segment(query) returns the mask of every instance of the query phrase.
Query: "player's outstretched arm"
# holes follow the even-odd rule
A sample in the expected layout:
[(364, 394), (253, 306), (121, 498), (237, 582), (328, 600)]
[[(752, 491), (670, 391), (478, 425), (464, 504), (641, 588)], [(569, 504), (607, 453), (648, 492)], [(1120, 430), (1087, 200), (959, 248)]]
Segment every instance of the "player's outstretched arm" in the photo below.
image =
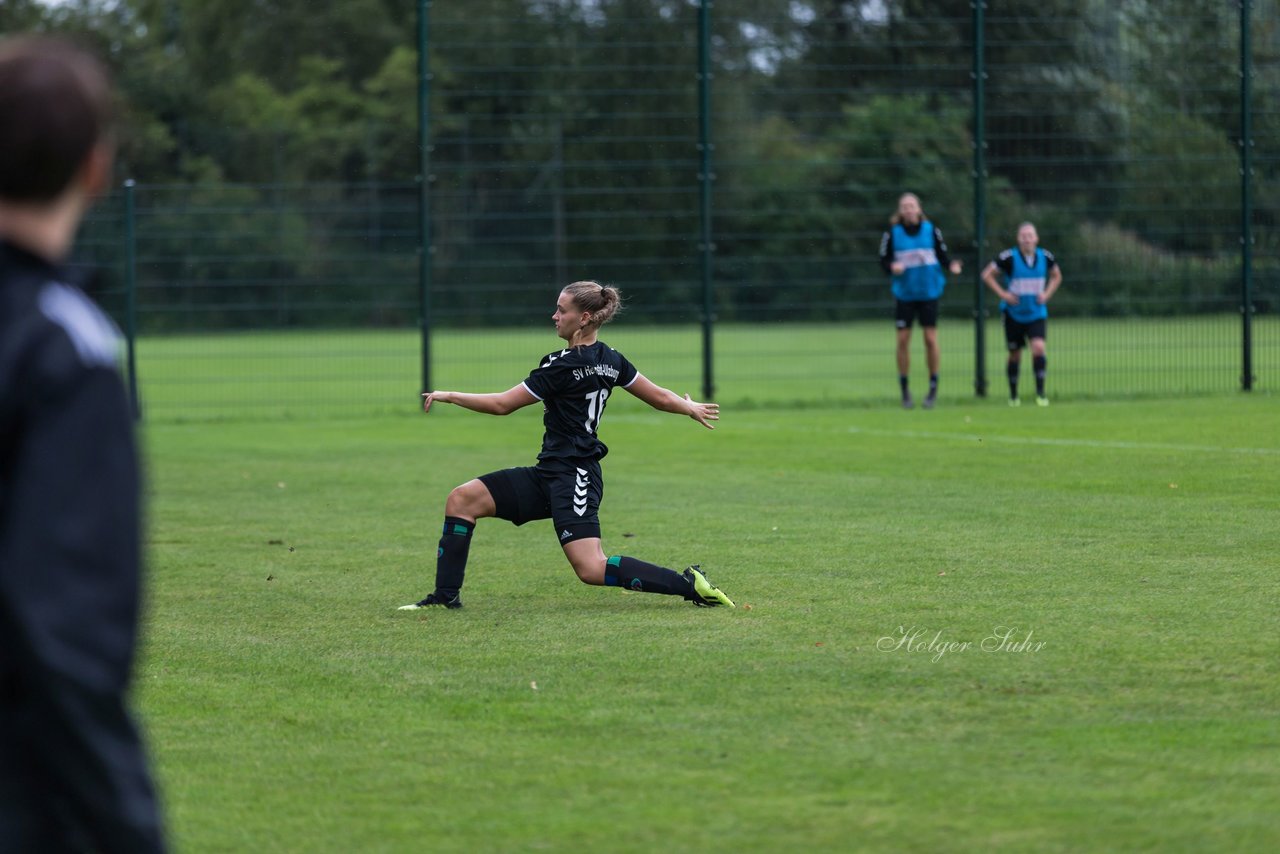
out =
[(435, 402), (452, 404), (480, 413), (496, 415), (505, 415), (532, 404), (538, 400), (522, 383), (504, 392), (498, 393), (478, 394), (450, 391), (434, 391), (423, 393), (423, 410), (428, 413)]
[(719, 420), (719, 404), (693, 401), (687, 394), (682, 397), (668, 389), (658, 386), (642, 375), (637, 375), (636, 379), (628, 386), (626, 390), (655, 409), (672, 413), (686, 415), (709, 429), (715, 429), (709, 422)]

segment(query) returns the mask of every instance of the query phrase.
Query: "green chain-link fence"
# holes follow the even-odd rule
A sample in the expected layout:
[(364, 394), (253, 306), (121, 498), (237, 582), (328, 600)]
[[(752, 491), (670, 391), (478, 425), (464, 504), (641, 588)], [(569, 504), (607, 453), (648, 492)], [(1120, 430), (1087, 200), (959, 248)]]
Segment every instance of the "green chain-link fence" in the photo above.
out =
[[(1280, 256), (1274, 224), (1280, 208), (1280, 19), (1274, 3), (1177, 2), (944, 4), (899, 2), (716, 5), (679, 2), (512, 3), (524, 17), (514, 22), (494, 4), (429, 9), (429, 325), (432, 385), (494, 391), (517, 383), (540, 355), (557, 347), (549, 320), (558, 288), (581, 277), (617, 283), (628, 297), (628, 312), (603, 335), (658, 382), (699, 394), (710, 354), (715, 397), (726, 403), (891, 401), (896, 394), (891, 294), (876, 251), (900, 192), (915, 191), (966, 269), (947, 285), (941, 326), (943, 398), (1003, 393), (1003, 333), (977, 274), (1028, 219), (1066, 274), (1049, 321), (1050, 390), (1055, 397), (1155, 395), (1275, 389), (1280, 368)], [(412, 406), (422, 381), (418, 185), (414, 182), (160, 186), (140, 183), (107, 199), (85, 229), (81, 255), (108, 270), (103, 300), (137, 335), (137, 375), (144, 414), (157, 418), (357, 411)], [(243, 131), (235, 149), (269, 162), (287, 158), (275, 137)], [(713, 308), (710, 353), (703, 353), (707, 295)], [(923, 352), (916, 338), (912, 374), (923, 381)]]

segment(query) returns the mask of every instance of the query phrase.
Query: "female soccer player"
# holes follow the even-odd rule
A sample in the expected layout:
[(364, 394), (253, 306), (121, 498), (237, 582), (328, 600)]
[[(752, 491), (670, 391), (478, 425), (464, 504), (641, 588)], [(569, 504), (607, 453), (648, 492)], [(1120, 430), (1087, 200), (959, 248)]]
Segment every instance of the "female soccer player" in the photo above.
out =
[[(1050, 405), (1045, 389), (1047, 366), (1046, 346), (1048, 309), (1047, 305), (1062, 283), (1062, 272), (1053, 253), (1039, 247), (1039, 239), (1035, 224), (1024, 221), (1017, 230), (1017, 246), (1002, 251), (982, 272), (983, 281), (1000, 297), (1008, 352), (1007, 371), (1011, 406), (1019, 406), (1018, 381), (1022, 351), (1029, 341), (1031, 347), (1037, 404), (1042, 407)], [(1008, 287), (1002, 287), (999, 278), (1002, 273)]]
[(458, 608), (472, 532), (479, 518), (498, 517), (519, 525), (549, 517), (566, 556), (582, 583), (681, 596), (699, 606), (734, 605), (731, 599), (711, 583), (695, 564), (682, 573), (623, 555), (606, 557), (601, 545), (598, 508), (604, 491), (599, 461), (608, 451), (596, 434), (610, 394), (619, 386), (658, 410), (686, 415), (711, 430), (718, 417), (718, 405), (683, 398), (645, 378), (624, 356), (597, 339), (598, 329), (618, 312), (622, 300), (616, 288), (584, 280), (567, 286), (559, 295), (552, 321), (567, 347), (544, 357), (527, 379), (505, 392), (486, 394), (434, 391), (424, 393), (423, 411), (429, 412), (433, 403), (448, 403), (485, 414), (504, 415), (540, 401), (544, 404), (544, 437), (537, 465), (496, 471), (453, 488), (446, 502), (443, 533), (438, 546), (435, 591), (402, 611), (434, 606)]
[(892, 276), (892, 291), (895, 298), (896, 356), (903, 408), (912, 408), (914, 404), (908, 385), (910, 359), (909, 350), (912, 325), (918, 317), (922, 329), (930, 378), (928, 393), (923, 402), (924, 408), (932, 408), (936, 402), (940, 356), (937, 338), (938, 307), (946, 282), (944, 268), (958, 276), (962, 269), (962, 261), (949, 258), (947, 247), (941, 232), (924, 213), (919, 199), (914, 193), (905, 193), (899, 198), (897, 210), (890, 220), (890, 229), (883, 234), (879, 251), (882, 268)]

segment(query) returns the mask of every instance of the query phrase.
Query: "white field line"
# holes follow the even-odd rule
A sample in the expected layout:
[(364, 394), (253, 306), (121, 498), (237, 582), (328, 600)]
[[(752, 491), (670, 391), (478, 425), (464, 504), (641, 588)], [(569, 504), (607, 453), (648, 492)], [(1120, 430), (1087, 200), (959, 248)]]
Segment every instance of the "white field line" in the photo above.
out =
[[(1239, 447), (1116, 440), (1008, 436), (996, 434), (959, 433), (932, 431), (897, 430), (851, 426), (825, 429), (806, 424), (785, 426), (773, 424), (748, 424), (736, 423), (730, 429), (785, 431), (798, 434), (837, 433), (883, 437), (971, 443), (975, 442), (1028, 445), (1089, 448), (1093, 449), (1240, 455), (1267, 457), (1280, 457), (1280, 448)], [(635, 414), (627, 413), (609, 417), (612, 423), (662, 423), (663, 416), (645, 413)], [(730, 427), (728, 423), (721, 422), (719, 426)]]
[(1268, 448), (1235, 447), (1113, 440), (1104, 440), (1007, 436), (996, 434), (981, 435), (977, 434), (916, 431), (904, 431), (847, 427), (846, 432), (853, 434), (933, 440), (946, 440), (968, 442), (985, 442), (1024, 445), (1075, 447), (1116, 450), (1164, 451), (1198, 453), (1218, 453), (1269, 456), (1280, 456), (1280, 449)]

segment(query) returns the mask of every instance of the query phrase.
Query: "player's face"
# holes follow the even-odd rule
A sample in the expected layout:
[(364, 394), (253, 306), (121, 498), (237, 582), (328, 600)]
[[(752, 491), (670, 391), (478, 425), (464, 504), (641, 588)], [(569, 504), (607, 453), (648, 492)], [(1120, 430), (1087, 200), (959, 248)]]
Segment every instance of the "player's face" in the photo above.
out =
[(577, 309), (571, 296), (566, 292), (560, 292), (553, 317), (558, 336), (567, 341), (582, 328), (584, 319), (584, 312)]
[(914, 225), (920, 222), (922, 218), (922, 210), (918, 198), (912, 195), (905, 195), (900, 198), (898, 209), (899, 220), (907, 224)]
[(1034, 226), (1027, 225), (1020, 228), (1017, 236), (1017, 240), (1020, 250), (1025, 254), (1029, 254), (1037, 248), (1038, 244), (1038, 235)]

